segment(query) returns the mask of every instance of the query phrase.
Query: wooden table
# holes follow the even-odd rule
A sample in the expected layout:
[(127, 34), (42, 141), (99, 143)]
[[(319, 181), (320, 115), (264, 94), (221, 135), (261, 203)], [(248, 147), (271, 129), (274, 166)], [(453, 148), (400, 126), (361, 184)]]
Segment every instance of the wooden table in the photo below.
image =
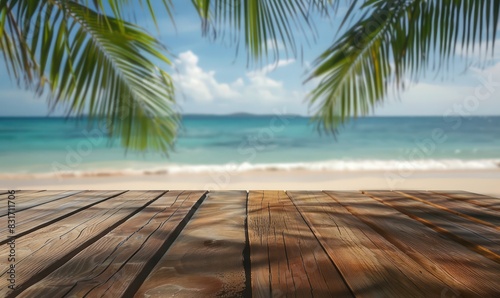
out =
[(500, 199), (466, 192), (382, 191), (339, 192), (329, 191), (17, 191), (11, 196), (5, 191), (0, 191), (2, 223), (0, 227), (0, 296), (13, 297), (241, 297), (352, 297), (500, 297)]

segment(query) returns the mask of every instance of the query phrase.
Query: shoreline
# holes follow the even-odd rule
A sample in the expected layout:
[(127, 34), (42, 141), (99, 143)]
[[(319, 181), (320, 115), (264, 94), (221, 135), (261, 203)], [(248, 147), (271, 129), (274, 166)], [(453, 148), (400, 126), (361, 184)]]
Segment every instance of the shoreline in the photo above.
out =
[(380, 172), (403, 173), (410, 172), (415, 173), (419, 172), (438, 171), (446, 172), (455, 171), (493, 171), (500, 170), (500, 158), (490, 158), (488, 159), (425, 159), (421, 160), (371, 159), (346, 159), (304, 162), (272, 163), (252, 163), (248, 162), (217, 164), (170, 164), (160, 165), (148, 162), (131, 162), (124, 161), (125, 165), (120, 163), (103, 165), (98, 163), (92, 163), (75, 167), (58, 164), (52, 167), (52, 171), (38, 172), (0, 172), (0, 180), (50, 179), (96, 177), (127, 177), (188, 174), (201, 175), (215, 173), (226, 173), (271, 172), (289, 172), (298, 171), (344, 173), (376, 173)]
[(419, 170), (403, 176), (395, 171), (376, 170), (368, 171), (287, 170), (253, 170), (242, 172), (216, 172), (137, 175), (80, 177), (62, 178), (55, 177), (32, 179), (28, 178), (20, 179), (0, 179), (0, 189), (41, 189), (50, 190), (93, 189), (97, 190), (108, 189), (152, 190), (157, 189), (179, 190), (183, 189), (224, 190), (268, 190), (272, 189), (303, 190), (363, 190), (374, 189), (397, 190), (456, 190), (467, 191), (500, 197), (500, 169), (493, 169), (475, 170)]

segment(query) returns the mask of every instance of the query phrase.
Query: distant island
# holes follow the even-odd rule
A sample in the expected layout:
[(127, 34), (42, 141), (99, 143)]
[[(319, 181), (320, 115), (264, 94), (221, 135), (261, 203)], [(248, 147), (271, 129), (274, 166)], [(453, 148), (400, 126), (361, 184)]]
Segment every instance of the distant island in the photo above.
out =
[[(182, 114), (182, 117), (267, 117), (276, 116), (276, 114), (256, 114), (244, 112), (236, 112), (238, 113), (218, 114), (208, 114), (194, 113), (190, 113)], [(290, 117), (294, 117), (309, 118), (309, 116), (307, 116), (296, 114), (279, 114)]]

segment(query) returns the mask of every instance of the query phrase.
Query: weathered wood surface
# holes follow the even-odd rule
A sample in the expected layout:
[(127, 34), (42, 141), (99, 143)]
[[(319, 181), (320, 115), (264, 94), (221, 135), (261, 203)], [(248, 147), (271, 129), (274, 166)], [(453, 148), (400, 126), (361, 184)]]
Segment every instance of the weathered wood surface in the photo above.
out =
[(246, 191), (229, 191), (209, 193), (200, 207), (169, 249), (157, 263), (134, 297), (195, 297), (230, 297), (241, 296), (245, 294), (245, 274), (244, 261), (245, 237)]
[[(45, 190), (0, 190), (0, 195), (5, 195), (3, 194), (9, 195), (13, 192), (17, 193), (18, 194), (22, 193), (24, 195), (32, 193), (38, 193), (45, 192)], [(7, 197), (1, 197), (3, 199)]]
[[(458, 191), (373, 191), (351, 192), (319, 191), (134, 191), (16, 191), (15, 234), (11, 234), (7, 226), (7, 192), (0, 190), (0, 217), (5, 223), (0, 230), (0, 297), (220, 297), (453, 297), (500, 297), (500, 198)], [(9, 289), (11, 273), (6, 271), (15, 264), (15, 290)], [(15, 254), (13, 261), (9, 261), (13, 250)]]
[[(42, 198), (46, 203), (37, 205), (27, 209), (21, 209), (19, 212), (16, 207), (16, 216), (17, 220), (16, 229), (16, 234), (18, 237), (41, 228), (66, 217), (88, 208), (100, 202), (108, 199), (123, 192), (124, 191), (91, 191), (72, 194), (64, 193), (63, 196), (55, 196), (61, 199), (52, 200), (48, 200), (46, 196)], [(5, 244), (8, 240), (9, 230), (6, 225), (5, 227), (0, 227), (0, 244)]]
[(379, 234), (357, 218), (326, 194), (322, 192), (289, 192), (292, 199), (320, 241), (356, 296), (385, 297), (391, 296), (395, 297), (424, 296), (428, 294), (432, 296), (438, 295), (442, 287), (435, 277), (427, 271)]
[(461, 200), (480, 206), (498, 211), (500, 211), (500, 199), (489, 196), (478, 194), (466, 192), (455, 191), (445, 192), (441, 192), (435, 191), (432, 193), (443, 195), (455, 200)]
[(436, 194), (432, 194), (425, 192), (409, 191), (405, 191), (404, 194), (411, 198), (419, 201), (441, 210), (463, 217), (468, 220), (496, 229), (500, 230), (500, 217), (498, 216), (498, 212), (485, 207), (479, 206), (465, 202), (466, 201), (455, 200), (443, 195)]
[(162, 248), (185, 217), (202, 196), (204, 192), (177, 192), (173, 191), (163, 195), (122, 224), (83, 250), (62, 266), (20, 295), (20, 297), (39, 297), (43, 295), (58, 297), (65, 295), (79, 297), (87, 295), (91, 297), (99, 297), (104, 295), (115, 296), (121, 296), (126, 293), (149, 261), (159, 251), (163, 254)]
[[(163, 192), (134, 192), (126, 193), (91, 207), (51, 225), (16, 239), (16, 260), (15, 264), (17, 269), (16, 284), (20, 291), (40, 280), (66, 262), (80, 251), (100, 238), (131, 217), (143, 207), (160, 196)], [(4, 273), (0, 277), (0, 296), (5, 296), (9, 291)], [(8, 248), (9, 244), (0, 245), (0, 259), (7, 260), (9, 252)], [(9, 264), (3, 261), (0, 265), (0, 272), (6, 271)], [(16, 290), (11, 294), (17, 294)]]
[(323, 248), (286, 193), (282, 191), (253, 191), (249, 193), (248, 228), (250, 251), (250, 257), (252, 272), (252, 293), (257, 297), (264, 297), (273, 296), (284, 297), (294, 295), (301, 297), (310, 297), (314, 296), (323, 297), (341, 295), (348, 296), (350, 292), (336, 267)]
[(446, 235), (452, 238), (456, 241), (493, 260), (500, 263), (500, 231), (494, 229), (474, 222), (462, 217), (431, 206), (409, 195), (399, 192), (367, 192), (380, 199), (388, 205), (420, 222), (424, 223), (438, 232)]
[[(477, 295), (485, 297), (492, 293), (500, 292), (500, 285), (498, 281), (498, 275), (500, 271), (500, 265), (478, 254), (472, 253), (464, 246), (447, 238), (446, 236), (436, 232), (425, 225), (370, 197), (360, 193), (346, 192), (326, 192), (332, 199), (338, 202), (359, 219), (376, 231), (400, 250), (437, 278), (450, 289), (460, 292), (462, 296), (472, 296)], [(480, 264), (483, 266), (476, 266), (471, 264)]]
[[(24, 210), (37, 206), (42, 205), (45, 203), (58, 200), (82, 192), (80, 191), (21, 191), (15, 193), (15, 199), (14, 199), (16, 212)], [(0, 216), (4, 216), (7, 215), (7, 208), (0, 210)], [(9, 194), (4, 194), (0, 197), (0, 201), (7, 200)], [(3, 204), (7, 205), (6, 203)]]

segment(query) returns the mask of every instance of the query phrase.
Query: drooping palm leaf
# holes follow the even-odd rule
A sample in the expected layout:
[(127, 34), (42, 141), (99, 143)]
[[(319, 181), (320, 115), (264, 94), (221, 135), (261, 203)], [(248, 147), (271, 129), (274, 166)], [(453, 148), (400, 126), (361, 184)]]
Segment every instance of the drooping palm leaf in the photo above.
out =
[[(174, 91), (170, 76), (156, 65), (160, 64), (169, 65), (170, 61), (164, 54), (164, 49), (158, 41), (133, 24), (106, 15), (79, 3), (84, 1), (61, 1), (1, 0), (0, 48), (11, 72), (18, 80), (23, 79), (28, 86), (35, 87), (41, 95), (44, 91), (49, 91), (49, 100), (54, 104), (63, 104), (68, 108), (68, 112), (74, 114), (88, 113), (91, 118), (99, 121), (100, 127), (113, 136), (120, 136), (124, 147), (140, 150), (151, 149), (165, 152), (172, 146), (178, 124), (178, 117), (174, 107)], [(101, 1), (94, 1), (98, 7)], [(118, 3), (126, 1), (114, 1)]]
[[(352, 5), (357, 8), (359, 19), (327, 50), (316, 60), (314, 69), (309, 79), (317, 79), (321, 83), (311, 92), (310, 103), (315, 109), (315, 119), (321, 127), (327, 130), (333, 130), (350, 116), (363, 115), (369, 113), (375, 104), (387, 98), (390, 86), (394, 86), (397, 92), (403, 89), (405, 80), (417, 81), (430, 67), (445, 68), (457, 55), (457, 47), (461, 47), (468, 54), (480, 50), (483, 58), (489, 52), (493, 52), (500, 11), (500, 0), (487, 1), (467, 0), (395, 0), (391, 1), (369, 0), (366, 1), (355, 1)], [(481, 49), (476, 45), (483, 40), (487, 46)]]
[[(100, 12), (106, 11), (107, 7), (112, 12), (116, 22), (121, 22), (127, 19), (125, 16), (131, 12), (130, 9), (133, 3), (136, 2), (142, 7), (146, 9), (154, 22), (157, 26), (157, 15), (163, 15), (166, 13), (172, 21), (174, 26), (173, 9), (173, 5), (172, 0), (109, 0), (105, 1), (101, 0), (92, 0), (95, 9)], [(165, 11), (156, 11), (153, 7), (153, 3), (161, 3)], [(89, 0), (78, 0), (79, 3), (88, 7), (89, 5)], [(131, 14), (134, 15), (134, 12)]]
[(298, 53), (298, 47), (296, 41), (298, 35), (303, 35), (306, 40), (316, 37), (316, 31), (312, 17), (315, 12), (328, 13), (331, 8), (336, 6), (340, 1), (326, 0), (288, 0), (282, 1), (268, 0), (192, 0), (203, 21), (203, 31), (205, 35), (212, 34), (213, 39), (228, 37), (229, 41), (238, 45), (242, 33), (246, 47), (252, 60), (258, 60), (263, 57), (267, 57), (271, 53), (278, 59), (280, 46), (287, 52), (291, 52), (296, 57)]

